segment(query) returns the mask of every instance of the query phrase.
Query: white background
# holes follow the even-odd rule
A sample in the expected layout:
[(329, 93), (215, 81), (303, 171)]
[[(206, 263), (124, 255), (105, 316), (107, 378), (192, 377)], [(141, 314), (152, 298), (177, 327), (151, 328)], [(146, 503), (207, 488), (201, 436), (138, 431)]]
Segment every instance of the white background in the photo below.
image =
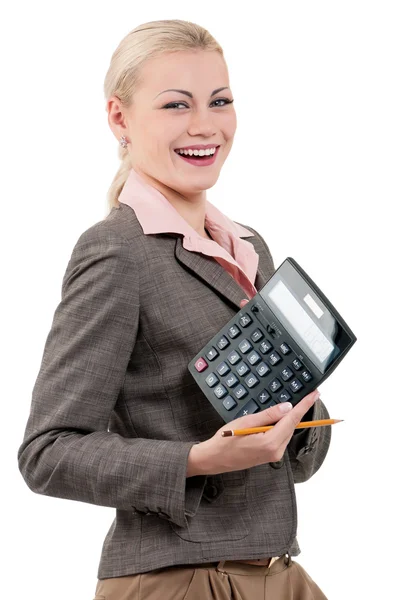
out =
[(397, 77), (397, 6), (395, 2), (325, 1), (237, 3), (229, 2), (163, 4), (123, 2), (16, 2), (1, 10), (1, 159), (2, 329), (2, 418), (1, 457), (2, 483), (1, 506), (2, 586), (12, 585), (11, 597), (68, 600), (93, 599), (102, 542), (114, 516), (114, 509), (36, 495), (29, 490), (18, 471), (16, 458), (30, 408), (31, 394), (39, 368), (45, 341), (61, 291), (61, 281), (74, 244), (81, 233), (108, 213), (105, 195), (118, 166), (117, 143), (107, 124), (102, 85), (112, 52), (125, 34), (148, 20), (182, 18), (206, 26), (224, 48), (238, 120), (234, 146), (215, 187), (208, 191), (208, 199), (232, 218), (257, 229), (268, 242), (277, 266), (288, 256), (293, 256), (320, 286), (357, 335), (359, 341), (333, 375), (319, 388), (332, 416), (346, 421), (334, 426), (332, 444), (324, 465), (311, 480), (298, 486), (300, 561), (331, 600), (397, 598), (395, 564), (397, 495), (393, 490), (396, 478), (397, 366), (396, 237), (398, 100)]

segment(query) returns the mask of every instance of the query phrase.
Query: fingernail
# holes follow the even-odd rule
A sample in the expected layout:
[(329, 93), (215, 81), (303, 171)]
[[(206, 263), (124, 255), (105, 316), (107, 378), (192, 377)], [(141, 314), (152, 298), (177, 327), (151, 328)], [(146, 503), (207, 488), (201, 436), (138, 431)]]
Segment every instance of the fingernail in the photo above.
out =
[(285, 413), (291, 410), (292, 408), (292, 404), (289, 402), (284, 402), (279, 405), (279, 410), (283, 413)]

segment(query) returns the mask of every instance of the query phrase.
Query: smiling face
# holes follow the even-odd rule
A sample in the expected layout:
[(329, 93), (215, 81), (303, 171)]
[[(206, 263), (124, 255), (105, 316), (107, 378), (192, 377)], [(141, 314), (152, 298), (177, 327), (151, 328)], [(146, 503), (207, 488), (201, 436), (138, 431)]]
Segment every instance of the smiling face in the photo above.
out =
[[(196, 50), (163, 54), (147, 62), (141, 70), (141, 84), (134, 96), (132, 105), (127, 109), (121, 107), (115, 95), (108, 101), (109, 123), (117, 138), (124, 134), (129, 142), (128, 148), (134, 170), (174, 190), (185, 197), (196, 196), (216, 183), (223, 165), (231, 149), (236, 128), (236, 118), (226, 65), (222, 56), (216, 51)], [(213, 148), (218, 147), (214, 158), (191, 160), (180, 156), (175, 149), (191, 148), (196, 145), (203, 145)]]

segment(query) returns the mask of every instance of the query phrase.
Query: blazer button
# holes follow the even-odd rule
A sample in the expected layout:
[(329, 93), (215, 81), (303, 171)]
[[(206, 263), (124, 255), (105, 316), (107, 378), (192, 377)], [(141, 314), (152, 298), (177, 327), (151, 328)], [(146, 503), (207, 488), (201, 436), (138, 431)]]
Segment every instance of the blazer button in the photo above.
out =
[(212, 484), (206, 484), (204, 490), (207, 496), (214, 498), (218, 495), (218, 487)]
[(272, 462), (269, 463), (271, 467), (275, 469), (279, 469), (283, 466), (284, 460), (284, 458), (283, 457), (280, 461)]

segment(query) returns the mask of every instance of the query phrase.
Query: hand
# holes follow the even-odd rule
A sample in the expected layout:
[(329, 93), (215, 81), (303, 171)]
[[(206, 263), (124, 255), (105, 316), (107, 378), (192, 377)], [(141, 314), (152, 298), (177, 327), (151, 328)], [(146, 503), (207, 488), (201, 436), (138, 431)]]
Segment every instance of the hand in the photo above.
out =
[[(244, 469), (270, 462), (277, 462), (281, 459), (297, 425), (319, 397), (319, 392), (316, 390), (305, 396), (293, 409), (291, 404), (287, 402), (279, 404), (255, 414), (244, 416), (227, 423), (219, 429), (213, 437), (192, 447), (193, 454), (192, 459), (195, 463), (195, 474), (206, 474), (211, 475)], [(240, 429), (275, 424), (274, 428), (266, 432), (239, 436), (223, 437), (220, 433), (226, 429)]]

